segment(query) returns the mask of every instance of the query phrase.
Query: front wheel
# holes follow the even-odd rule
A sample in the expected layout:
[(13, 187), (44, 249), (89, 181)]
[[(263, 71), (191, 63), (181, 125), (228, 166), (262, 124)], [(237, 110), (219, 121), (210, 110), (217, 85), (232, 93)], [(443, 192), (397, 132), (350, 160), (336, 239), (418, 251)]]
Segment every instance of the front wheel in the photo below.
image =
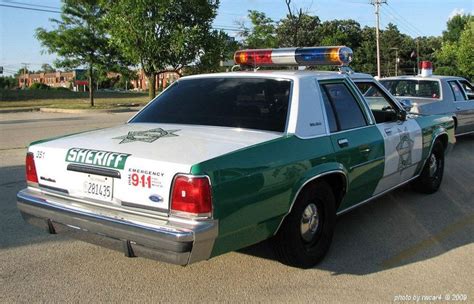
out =
[(443, 177), (444, 169), (444, 145), (439, 141), (435, 141), (432, 151), (427, 160), (419, 177), (413, 182), (413, 186), (414, 190), (422, 193), (429, 194), (436, 192), (439, 188)]
[(314, 184), (309, 186), (302, 191), (296, 200), (292, 210), (285, 219), (279, 231), (273, 240), (274, 249), (281, 261), (288, 265), (303, 268), (309, 268), (317, 264), (325, 255), (329, 248), (331, 243), (336, 221), (335, 198), (331, 188), (326, 182), (320, 181)]

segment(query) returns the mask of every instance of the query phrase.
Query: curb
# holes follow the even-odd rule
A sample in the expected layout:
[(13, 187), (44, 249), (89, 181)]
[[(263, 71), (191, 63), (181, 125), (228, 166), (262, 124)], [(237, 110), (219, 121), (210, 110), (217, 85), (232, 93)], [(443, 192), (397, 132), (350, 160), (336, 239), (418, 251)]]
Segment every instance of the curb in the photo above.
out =
[(133, 112), (137, 112), (142, 108), (140, 107), (136, 108), (127, 108), (105, 109), (98, 109), (94, 110), (84, 109), (74, 109), (52, 108), (29, 108), (7, 109), (0, 109), (0, 113), (11, 113), (34, 112), (57, 113), (69, 113), (73, 114), (92, 113), (110, 113)]
[(36, 112), (40, 111), (40, 108), (20, 108), (16, 109), (0, 109), (0, 113), (13, 113), (30, 112)]
[(98, 109), (94, 110), (84, 109), (74, 109), (52, 108), (40, 108), (39, 111), (49, 113), (69, 113), (73, 114), (92, 113), (111, 113), (132, 112), (136, 112), (142, 108), (127, 108), (105, 109)]

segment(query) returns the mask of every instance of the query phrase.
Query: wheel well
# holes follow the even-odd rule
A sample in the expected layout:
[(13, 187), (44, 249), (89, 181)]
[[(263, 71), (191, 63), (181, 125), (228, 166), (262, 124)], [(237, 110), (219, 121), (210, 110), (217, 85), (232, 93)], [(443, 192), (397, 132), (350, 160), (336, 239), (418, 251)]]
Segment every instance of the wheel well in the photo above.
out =
[(346, 178), (344, 174), (335, 172), (336, 173), (331, 173), (320, 177), (313, 180), (304, 186), (300, 193), (309, 187), (310, 187), (319, 181), (325, 181), (331, 188), (333, 192), (336, 202), (336, 210), (338, 209), (346, 192), (347, 183)]
[(441, 134), (441, 135), (437, 137), (435, 141), (440, 141), (443, 145), (444, 150), (446, 150), (448, 146), (448, 135), (446, 134)]

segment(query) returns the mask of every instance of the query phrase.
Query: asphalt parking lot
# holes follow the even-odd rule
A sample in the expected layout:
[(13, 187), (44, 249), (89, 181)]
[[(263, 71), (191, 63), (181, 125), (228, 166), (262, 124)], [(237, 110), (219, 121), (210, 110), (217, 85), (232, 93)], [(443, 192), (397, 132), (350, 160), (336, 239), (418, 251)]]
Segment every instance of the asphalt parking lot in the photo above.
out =
[(27, 144), (34, 140), (122, 123), (130, 117), (130, 113), (100, 114), (10, 113), (0, 115), (0, 302), (234, 302), (311, 302), (326, 303), (341, 302), (370, 303), (415, 301), (419, 295), (419, 303), (449, 302), (445, 296), (466, 295), (466, 302), (474, 302), (474, 136), (459, 138), (455, 148), (447, 159), (443, 183), (439, 192), (428, 196), (415, 193), (408, 187), (403, 187), (339, 218), (332, 248), (324, 261), (313, 269), (301, 270), (282, 265), (275, 259), (266, 242), (186, 267), (175, 266), (140, 258), (127, 258), (120, 253), (57, 235), (49, 235), (24, 223), (16, 207), (16, 192), (24, 187), (24, 158)]

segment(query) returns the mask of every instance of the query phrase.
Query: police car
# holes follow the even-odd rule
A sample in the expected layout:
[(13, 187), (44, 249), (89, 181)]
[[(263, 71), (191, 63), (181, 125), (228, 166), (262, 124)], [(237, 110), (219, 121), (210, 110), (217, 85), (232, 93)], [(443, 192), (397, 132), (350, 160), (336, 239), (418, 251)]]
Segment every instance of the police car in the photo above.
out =
[[(278, 256), (286, 264), (304, 268), (311, 267), (321, 260), (329, 248), (338, 214), (346, 212), (406, 183), (412, 183), (416, 190), (432, 194), (441, 186), (445, 154), (455, 142), (452, 117), (408, 115), (391, 94), (369, 75), (351, 72), (347, 67), (353, 53), (348, 47), (314, 47), (307, 48), (248, 50), (235, 52), (235, 60), (243, 71), (182, 77), (123, 125), (36, 142), (29, 146), (26, 158), (26, 175), (28, 187), (17, 194), (18, 207), (27, 222), (44, 228), (51, 233), (67, 233), (93, 243), (121, 250), (128, 256), (141, 256), (181, 265), (197, 262), (271, 238)], [(262, 71), (261, 67), (284, 66), (315, 66), (321, 64), (341, 65), (340, 72), (289, 70)], [(364, 97), (360, 90), (372, 93)]]
[(421, 67), (421, 74), (414, 76), (404, 76), (390, 77), (379, 80), (394, 96), (402, 102), (406, 102), (410, 112), (428, 115), (436, 114), (451, 115), (455, 123), (455, 132), (456, 136), (466, 135), (474, 133), (474, 89), (471, 83), (462, 77), (434, 75), (432, 73), (432, 63), (428, 61), (422, 61), (420, 65)]

